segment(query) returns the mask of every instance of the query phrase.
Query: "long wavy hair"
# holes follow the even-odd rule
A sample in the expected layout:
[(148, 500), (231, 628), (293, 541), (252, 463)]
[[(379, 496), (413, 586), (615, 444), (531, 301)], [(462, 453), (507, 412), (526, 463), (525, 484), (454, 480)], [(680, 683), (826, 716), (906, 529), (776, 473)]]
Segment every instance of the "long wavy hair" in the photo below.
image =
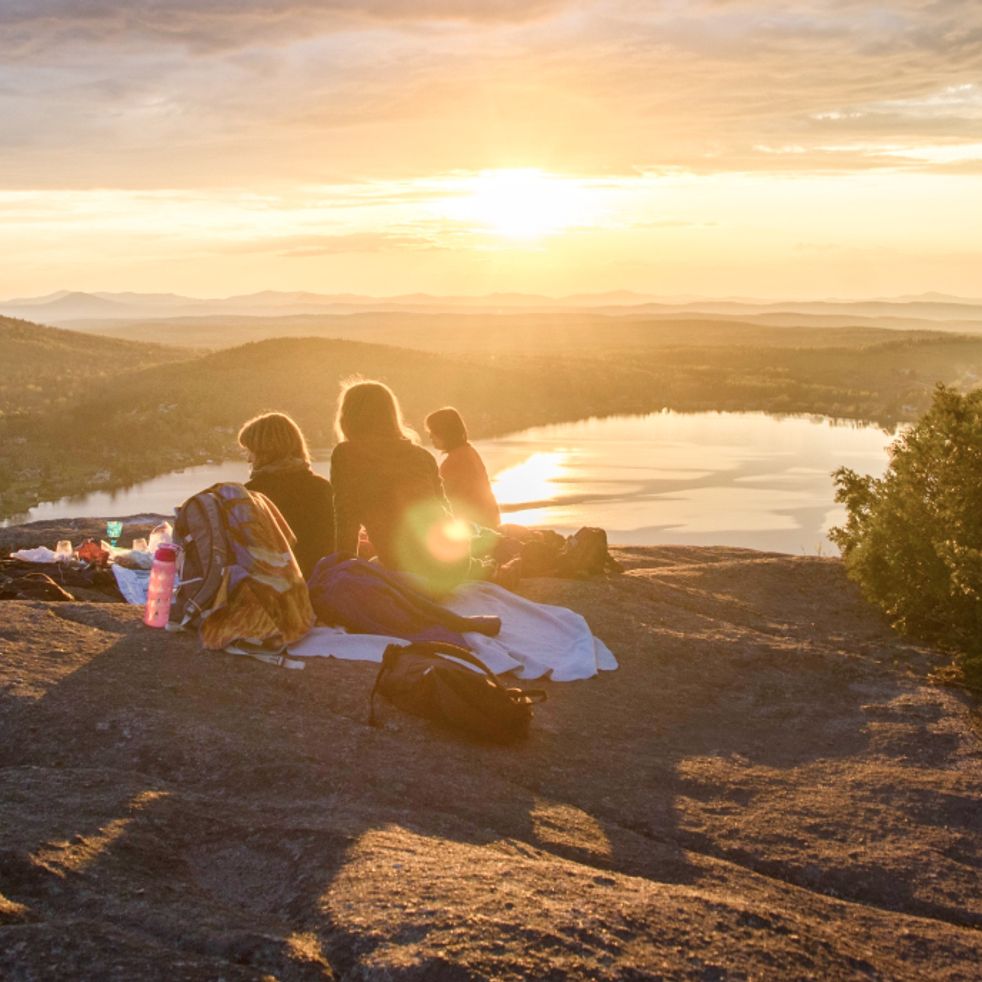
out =
[(339, 441), (356, 441), (375, 438), (405, 438), (415, 442), (419, 439), (417, 433), (405, 424), (397, 397), (387, 385), (379, 381), (355, 379), (342, 384), (335, 421), (335, 433)]

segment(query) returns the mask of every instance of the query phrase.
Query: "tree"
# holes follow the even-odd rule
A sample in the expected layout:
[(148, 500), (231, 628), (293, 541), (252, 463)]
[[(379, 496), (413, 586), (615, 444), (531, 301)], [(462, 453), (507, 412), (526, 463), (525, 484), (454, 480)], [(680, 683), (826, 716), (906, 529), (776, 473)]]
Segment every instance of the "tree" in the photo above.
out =
[(836, 499), (847, 507), (847, 522), (829, 535), (841, 549), (850, 577), (858, 582), (868, 600), (883, 610), (897, 629), (955, 652), (966, 683), (982, 691), (982, 389), (964, 396), (939, 384), (927, 413), (896, 439), (891, 448), (889, 468), (880, 480), (844, 468), (835, 471)]

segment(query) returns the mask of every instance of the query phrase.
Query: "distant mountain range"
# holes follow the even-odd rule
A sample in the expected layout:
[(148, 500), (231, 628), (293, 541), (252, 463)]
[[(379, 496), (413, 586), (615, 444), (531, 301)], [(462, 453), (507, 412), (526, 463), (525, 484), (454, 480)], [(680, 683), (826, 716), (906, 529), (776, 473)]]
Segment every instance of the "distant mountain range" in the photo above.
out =
[(61, 291), (40, 297), (18, 298), (0, 303), (0, 314), (61, 326), (79, 320), (133, 320), (222, 315), (274, 316), (316, 314), (323, 315), (368, 312), (444, 312), (456, 310), (479, 312), (562, 310), (612, 306), (628, 307), (652, 302), (654, 298), (622, 291), (593, 295), (571, 296), (558, 299), (534, 295), (506, 293), (476, 297), (409, 294), (382, 298), (351, 294), (324, 294), (267, 290), (224, 298), (202, 299), (169, 294), (155, 294)]
[(82, 326), (83, 322), (129, 322), (190, 317), (225, 316), (278, 317), (298, 315), (339, 315), (374, 312), (405, 313), (499, 313), (585, 311), (623, 316), (655, 316), (689, 314), (712, 314), (743, 317), (779, 314), (918, 319), (940, 322), (982, 322), (982, 300), (933, 293), (857, 301), (847, 300), (788, 301), (730, 298), (658, 297), (627, 291), (572, 295), (556, 298), (534, 294), (500, 293), (481, 296), (441, 296), (419, 293), (386, 297), (269, 290), (223, 298), (205, 299), (162, 293), (60, 291), (43, 296), (11, 299), (0, 303), (0, 315), (58, 326)]

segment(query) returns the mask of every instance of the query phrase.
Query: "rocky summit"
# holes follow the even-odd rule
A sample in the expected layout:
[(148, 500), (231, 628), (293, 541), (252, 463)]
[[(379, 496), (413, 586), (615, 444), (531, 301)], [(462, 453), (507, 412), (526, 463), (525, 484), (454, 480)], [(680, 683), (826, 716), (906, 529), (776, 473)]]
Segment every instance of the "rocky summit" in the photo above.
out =
[(521, 593), (580, 611), (621, 660), (619, 670), (584, 682), (548, 684), (527, 742), (510, 748), (474, 744), (383, 704), (377, 728), (366, 722), (375, 666), (324, 659), (296, 672), (199, 649), (193, 637), (146, 629), (137, 609), (107, 602), (18, 600), (0, 603), (0, 976), (11, 979), (692, 979), (799, 978), (976, 979), (982, 958), (982, 758), (977, 715), (968, 697), (927, 680), (942, 656), (897, 638), (848, 583), (839, 560), (728, 549), (664, 548), (615, 549), (624, 573), (585, 581), (527, 580)]

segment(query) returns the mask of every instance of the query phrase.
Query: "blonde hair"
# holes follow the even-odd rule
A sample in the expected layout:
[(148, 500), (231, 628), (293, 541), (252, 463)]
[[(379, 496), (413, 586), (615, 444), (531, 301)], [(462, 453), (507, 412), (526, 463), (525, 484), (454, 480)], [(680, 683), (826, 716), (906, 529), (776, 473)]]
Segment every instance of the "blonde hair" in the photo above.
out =
[(382, 381), (354, 379), (342, 383), (335, 423), (335, 430), (338, 441), (374, 438), (404, 438), (417, 441), (419, 436), (405, 424), (397, 397)]
[(297, 423), (288, 415), (276, 412), (271, 412), (256, 416), (245, 423), (239, 431), (238, 443), (252, 454), (254, 466), (264, 466), (283, 459), (298, 458), (309, 463), (310, 458), (305, 439)]

